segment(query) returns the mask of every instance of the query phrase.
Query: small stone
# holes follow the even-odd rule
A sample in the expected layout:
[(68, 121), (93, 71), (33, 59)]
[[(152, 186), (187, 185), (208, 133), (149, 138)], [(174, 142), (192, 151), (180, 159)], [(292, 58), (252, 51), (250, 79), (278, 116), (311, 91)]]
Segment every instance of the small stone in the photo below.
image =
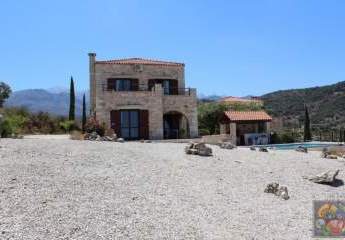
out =
[(205, 143), (190, 143), (189, 145), (185, 147), (185, 152), (186, 154), (190, 154), (204, 156), (211, 156), (212, 154), (212, 149), (206, 146)]
[(299, 146), (294, 150), (298, 152), (308, 153), (308, 149), (307, 148), (302, 146)]
[(219, 147), (223, 149), (235, 149), (236, 147), (236, 146), (229, 142), (223, 142), (219, 144)]
[(276, 194), (274, 193), (278, 192), (279, 184), (277, 183), (271, 183), (267, 185), (264, 191), (266, 193), (271, 193)]
[(124, 143), (126, 141), (122, 138), (119, 138), (118, 137), (117, 142)]
[(261, 152), (268, 152), (268, 149), (265, 147), (260, 147), (259, 150)]
[(252, 146), (251, 145), (250, 150), (255, 151), (256, 151), (256, 147)]
[(282, 199), (287, 200), (289, 199), (288, 191), (287, 187), (283, 186), (281, 187), (280, 187), (277, 193), (276, 194), (276, 195), (281, 197)]
[(277, 183), (271, 183), (267, 185), (264, 191), (266, 193), (271, 193), (277, 196), (283, 198), (281, 199), (288, 200), (289, 198), (288, 191), (287, 187), (283, 186), (282, 185), (279, 189), (279, 184)]

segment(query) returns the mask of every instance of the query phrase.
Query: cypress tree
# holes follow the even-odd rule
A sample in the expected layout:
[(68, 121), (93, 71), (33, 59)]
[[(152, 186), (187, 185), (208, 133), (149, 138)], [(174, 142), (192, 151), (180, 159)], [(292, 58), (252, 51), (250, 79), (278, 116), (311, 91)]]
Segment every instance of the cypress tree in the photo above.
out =
[(83, 102), (82, 117), (82, 131), (85, 132), (86, 118), (86, 106), (85, 93), (83, 96)]
[(74, 121), (75, 119), (75, 96), (74, 83), (73, 78), (71, 75), (70, 88), (70, 100), (69, 115), (69, 119), (70, 121)]
[(305, 113), (304, 130), (304, 141), (310, 141), (312, 139), (311, 134), (310, 125), (310, 121), (308, 109), (306, 105), (305, 106)]
[(341, 128), (339, 131), (339, 142), (342, 142), (343, 138)]

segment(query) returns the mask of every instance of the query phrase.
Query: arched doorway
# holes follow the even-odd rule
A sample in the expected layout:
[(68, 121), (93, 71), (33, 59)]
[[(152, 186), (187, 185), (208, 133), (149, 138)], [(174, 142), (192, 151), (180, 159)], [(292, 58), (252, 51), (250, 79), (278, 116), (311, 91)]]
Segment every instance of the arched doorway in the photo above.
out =
[(163, 115), (164, 133), (164, 138), (167, 139), (171, 139), (188, 138), (189, 136), (189, 125), (188, 120), (185, 115), (179, 112), (175, 111), (172, 111), (168, 112)]

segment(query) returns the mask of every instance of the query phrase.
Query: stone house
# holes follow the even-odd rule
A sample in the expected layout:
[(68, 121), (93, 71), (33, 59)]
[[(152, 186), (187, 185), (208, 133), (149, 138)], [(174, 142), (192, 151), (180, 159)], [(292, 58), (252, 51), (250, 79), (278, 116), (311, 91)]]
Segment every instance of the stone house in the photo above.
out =
[(198, 136), (197, 107), (197, 102), (196, 89), (188, 88), (185, 87), (185, 75), (184, 71), (185, 65), (182, 63), (135, 58), (101, 61), (96, 60), (96, 53), (89, 53), (90, 89), (90, 105), (91, 114), (100, 122), (113, 129), (117, 135), (126, 139), (153, 139), (176, 138), (193, 138)]
[(272, 118), (264, 111), (225, 111), (220, 121), (220, 133), (229, 135), (229, 138), (232, 143), (236, 145), (255, 145), (268, 144), (270, 140), (270, 125)]

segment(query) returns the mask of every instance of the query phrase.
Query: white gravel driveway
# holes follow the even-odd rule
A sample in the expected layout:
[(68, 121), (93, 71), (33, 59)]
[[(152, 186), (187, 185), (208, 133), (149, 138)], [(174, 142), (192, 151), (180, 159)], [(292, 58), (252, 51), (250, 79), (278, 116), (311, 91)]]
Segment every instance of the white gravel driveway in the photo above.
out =
[[(136, 142), (122, 143), (77, 141), (58, 139), (26, 139), (20, 140), (0, 139), (0, 239), (90, 239), (94, 240), (103, 239), (259, 239), (311, 239), (312, 229), (312, 200), (333, 199), (345, 199), (345, 186), (335, 187), (315, 184), (301, 178), (305, 175), (315, 174), (331, 169), (341, 169), (340, 178), (345, 180), (344, 164), (342, 160), (322, 160), (317, 152), (307, 154), (290, 151), (276, 151), (268, 153), (254, 152), (247, 149), (225, 150), (214, 147), (214, 157), (204, 157), (185, 155), (183, 151), (185, 144), (169, 143), (142, 143)], [(271, 182), (277, 182), (288, 187), (290, 199), (286, 202), (271, 194), (264, 193), (265, 185)]]

